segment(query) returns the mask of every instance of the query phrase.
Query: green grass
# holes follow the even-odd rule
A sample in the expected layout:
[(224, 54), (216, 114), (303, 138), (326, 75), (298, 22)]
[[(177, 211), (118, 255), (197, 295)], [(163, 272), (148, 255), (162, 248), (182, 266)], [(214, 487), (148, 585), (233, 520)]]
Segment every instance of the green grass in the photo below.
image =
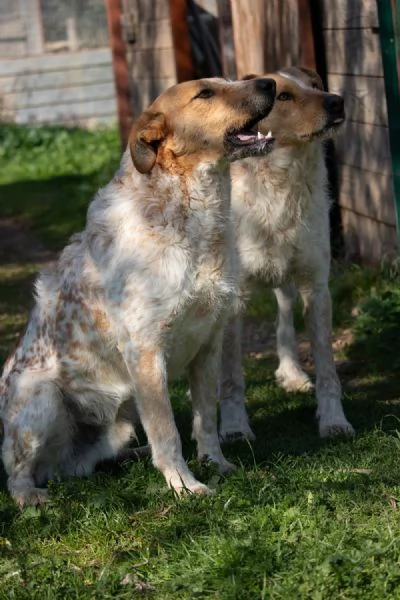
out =
[[(355, 340), (340, 355), (339, 372), (344, 385), (344, 407), (358, 434), (351, 440), (320, 441), (316, 432), (313, 395), (287, 394), (275, 386), (273, 374), (277, 359), (266, 352), (245, 360), (249, 412), (257, 440), (252, 446), (242, 443), (225, 448), (226, 456), (240, 467), (226, 480), (194, 461), (195, 450), (190, 438), (190, 411), (185, 398), (185, 381), (171, 388), (186, 458), (197, 475), (217, 491), (213, 496), (176, 499), (148, 461), (128, 462), (118, 467), (106, 465), (88, 479), (51, 484), (52, 504), (44, 509), (17, 509), (6, 492), (4, 472), (0, 476), (0, 599), (98, 599), (117, 598), (245, 600), (260, 599), (363, 599), (400, 598), (400, 441), (399, 330), (400, 300), (397, 265), (386, 265), (376, 270), (335, 264), (332, 279), (336, 331), (344, 327), (352, 329)], [(31, 130), (12, 126), (0, 129), (3, 146), (0, 156), (0, 216), (17, 217), (28, 222), (32, 233), (51, 250), (62, 247), (71, 231), (81, 228), (87, 205), (96, 188), (106, 182), (118, 164), (119, 146), (115, 130), (93, 133), (46, 129)], [(0, 361), (24, 324), (31, 301), (31, 279), (39, 266), (27, 259), (0, 266)], [(260, 288), (249, 306), (247, 321), (272, 320), (274, 313), (273, 295)]]
[(61, 249), (70, 235), (82, 227), (88, 203), (96, 190), (108, 181), (117, 167), (120, 153), (120, 145), (117, 133), (114, 129), (107, 129), (89, 133), (79, 129), (49, 128), (26, 128), (15, 125), (4, 125), (0, 125), (0, 180), (1, 184), (0, 205), (0, 214), (4, 217), (22, 217), (31, 223), (32, 229), (51, 249)]

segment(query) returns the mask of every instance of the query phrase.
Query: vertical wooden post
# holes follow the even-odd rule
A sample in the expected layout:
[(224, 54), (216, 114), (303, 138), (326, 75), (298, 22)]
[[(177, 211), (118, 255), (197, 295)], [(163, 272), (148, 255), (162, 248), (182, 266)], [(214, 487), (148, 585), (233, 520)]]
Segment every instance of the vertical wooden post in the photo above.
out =
[(231, 79), (236, 79), (236, 65), (233, 41), (233, 30), (231, 6), (230, 0), (217, 0), (219, 27), (219, 32), (221, 52), (222, 73), (224, 77)]
[(116, 91), (119, 126), (122, 147), (125, 149), (129, 134), (132, 118), (132, 107), (130, 90), (129, 85), (129, 75), (125, 44), (123, 38), (122, 32), (121, 17), (122, 13), (121, 0), (107, 0), (106, 4), (107, 8), (107, 14), (109, 38), (112, 55), (113, 67)]
[(316, 61), (313, 29), (311, 7), (311, 0), (298, 0), (299, 28), (299, 46), (300, 44), (299, 53), (300, 65), (316, 70)]
[(44, 52), (44, 38), (42, 20), (42, 14), (39, 0), (19, 0), (20, 13), (23, 17), (25, 21), (27, 52), (28, 55), (36, 54), (40, 54)]
[(237, 77), (240, 78), (247, 74), (251, 73), (260, 74), (264, 73), (264, 59), (265, 9), (264, 0), (252, 0), (251, 3), (247, 0), (231, 0), (231, 8), (237, 72)]
[(193, 62), (191, 45), (187, 17), (187, 9), (186, 0), (169, 0), (170, 12), (170, 18), (176, 67), (176, 73), (177, 81), (181, 82), (194, 79), (195, 75)]

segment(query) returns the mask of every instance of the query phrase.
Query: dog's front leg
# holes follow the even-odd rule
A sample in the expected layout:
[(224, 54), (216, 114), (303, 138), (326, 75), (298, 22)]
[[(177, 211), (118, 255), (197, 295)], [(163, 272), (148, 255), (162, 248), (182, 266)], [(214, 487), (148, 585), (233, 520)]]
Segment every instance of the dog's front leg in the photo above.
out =
[(203, 346), (189, 366), (189, 380), (193, 409), (193, 431), (192, 436), (197, 442), (198, 459), (208, 461), (218, 465), (218, 469), (221, 474), (232, 471), (235, 467), (224, 458), (220, 446), (217, 428), (217, 393), (220, 362), (221, 360), (222, 331), (218, 331), (209, 344)]
[(241, 319), (239, 315), (233, 315), (229, 320), (224, 332), (219, 393), (220, 415), (220, 439), (223, 441), (233, 441), (237, 439), (243, 439), (254, 440), (255, 437), (250, 427), (245, 405), (245, 385), (242, 370), (241, 335)]
[(323, 285), (310, 289), (304, 289), (300, 291), (304, 303), (305, 317), (310, 338), (316, 373), (316, 396), (318, 405), (317, 416), (319, 423), (319, 432), (321, 437), (331, 437), (338, 434), (344, 434), (348, 435), (355, 432), (345, 416), (341, 400), (341, 385), (336, 372), (332, 346), (332, 317), (331, 296), (327, 285)]
[(210, 492), (209, 488), (196, 480), (188, 468), (183, 458), (180, 438), (175, 423), (168, 392), (166, 368), (164, 355), (157, 349), (143, 348), (137, 357), (137, 347), (133, 348), (128, 344), (124, 351), (126, 363), (133, 380), (135, 398), (140, 418), (151, 448), (153, 463), (163, 474), (169, 486), (179, 494), (184, 491), (203, 494)]

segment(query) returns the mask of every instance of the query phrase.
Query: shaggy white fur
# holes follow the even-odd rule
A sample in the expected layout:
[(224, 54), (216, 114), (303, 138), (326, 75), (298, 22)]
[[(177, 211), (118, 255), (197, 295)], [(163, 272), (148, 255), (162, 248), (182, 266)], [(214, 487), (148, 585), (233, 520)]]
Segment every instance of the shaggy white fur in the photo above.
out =
[[(260, 126), (262, 132), (271, 130), (276, 139), (276, 148), (272, 154), (259, 160), (248, 159), (232, 165), (232, 205), (243, 280), (247, 284), (249, 278), (258, 278), (273, 286), (278, 304), (277, 345), (279, 364), (276, 374), (277, 382), (288, 390), (311, 390), (312, 383), (299, 364), (293, 318), (293, 303), (299, 290), (304, 305), (305, 315), (315, 364), (316, 380), (317, 415), (320, 435), (325, 437), (340, 433), (350, 434), (354, 431), (344, 414), (341, 401), (341, 385), (336, 373), (331, 343), (332, 329), (331, 300), (328, 284), (330, 268), (329, 198), (322, 140), (330, 136), (344, 119), (343, 101), (340, 97), (322, 91), (322, 83), (315, 72), (290, 67), (273, 75), (277, 85), (277, 100), (273, 110)], [(225, 338), (220, 394), (221, 419), (220, 434), (222, 439), (237, 437), (253, 438), (244, 403), (245, 392), (241, 366), (239, 317), (235, 317), (228, 326)]]
[(273, 144), (246, 129), (269, 113), (276, 94), (273, 80), (234, 83), (211, 79), (179, 84), (162, 95), (136, 122), (120, 169), (112, 181), (97, 193), (89, 208), (85, 230), (74, 236), (51, 271), (41, 273), (36, 286), (36, 302), (26, 331), (16, 351), (9, 357), (0, 384), (0, 415), (5, 429), (2, 456), (8, 476), (8, 490), (18, 504), (38, 504), (47, 500), (46, 481), (57, 476), (89, 475), (99, 461), (118, 456), (134, 435), (133, 420), (137, 408), (152, 451), (153, 461), (175, 492), (208, 493), (209, 488), (195, 479), (184, 460), (168, 394), (168, 382), (188, 369), (193, 406), (193, 435), (197, 442), (199, 458), (214, 461), (222, 473), (232, 468), (220, 450), (216, 419), (216, 391), (224, 325), (239, 296), (237, 261), (230, 215), (229, 160), (268, 153)]

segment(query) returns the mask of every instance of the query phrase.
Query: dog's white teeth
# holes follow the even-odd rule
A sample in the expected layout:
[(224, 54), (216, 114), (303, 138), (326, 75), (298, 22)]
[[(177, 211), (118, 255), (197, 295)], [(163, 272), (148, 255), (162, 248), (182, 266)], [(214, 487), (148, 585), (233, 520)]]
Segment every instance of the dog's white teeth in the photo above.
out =
[(263, 134), (259, 131), (257, 133), (257, 139), (260, 140), (264, 138)]
[(266, 138), (268, 139), (273, 137), (272, 134), (271, 130), (267, 133)]

